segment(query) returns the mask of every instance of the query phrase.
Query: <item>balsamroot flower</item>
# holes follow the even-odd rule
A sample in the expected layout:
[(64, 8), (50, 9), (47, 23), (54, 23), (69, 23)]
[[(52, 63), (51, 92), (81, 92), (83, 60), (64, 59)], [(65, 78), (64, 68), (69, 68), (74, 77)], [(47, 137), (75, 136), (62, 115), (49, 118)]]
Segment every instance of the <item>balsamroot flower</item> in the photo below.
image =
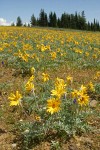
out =
[(81, 84), (80, 92), (85, 93), (87, 92), (87, 87), (86, 87), (82, 85)]
[(35, 115), (35, 120), (40, 122), (41, 121), (41, 117), (39, 115)]
[(72, 84), (73, 80), (73, 77), (69, 76), (66, 77), (67, 81), (67, 84)]
[(57, 88), (56, 86), (54, 90), (51, 90), (51, 94), (52, 96), (56, 96), (57, 98), (61, 98), (62, 95), (66, 93), (65, 88), (62, 86), (58, 86)]
[(34, 83), (33, 85), (34, 76), (32, 75), (29, 79), (25, 86), (25, 90), (28, 92), (34, 92)]
[(90, 83), (88, 85), (88, 90), (91, 91), (95, 91), (95, 89), (93, 84), (90, 80)]
[(29, 78), (28, 82), (32, 82), (34, 80), (34, 76), (33, 75)]
[(35, 70), (35, 68), (33, 66), (31, 69), (31, 74), (34, 74)]
[(51, 113), (52, 114), (58, 112), (61, 108), (60, 107), (61, 101), (59, 99), (51, 98), (52, 99), (48, 99), (47, 102), (47, 112)]
[(10, 101), (10, 106), (14, 106), (19, 105), (21, 100), (22, 96), (19, 92), (20, 91), (16, 91), (16, 93), (14, 95), (12, 92), (8, 98)]
[(56, 88), (57, 86), (61, 86), (66, 87), (66, 85), (63, 79), (57, 77), (55, 83)]
[(71, 92), (72, 97), (76, 99), (77, 98), (79, 98), (77, 97), (81, 94), (80, 93), (78, 90), (74, 89), (73, 92)]
[(85, 106), (88, 105), (89, 101), (89, 96), (87, 94), (84, 94), (80, 95), (80, 96), (77, 101), (80, 106), (84, 106), (83, 105)]
[(94, 79), (99, 79), (100, 77), (100, 71), (97, 71), (95, 76)]
[(29, 92), (33, 90), (34, 88), (34, 84), (33, 83), (28, 81), (25, 86), (26, 91)]
[(55, 55), (57, 55), (56, 52), (52, 52), (50, 53), (51, 55), (53, 61), (57, 56)]
[(73, 98), (74, 98), (80, 106), (84, 106), (88, 105), (89, 101), (89, 96), (87, 94), (87, 88), (85, 86), (81, 85), (81, 88), (79, 90), (75, 90), (75, 88), (72, 93), (71, 91), (72, 97)]
[(44, 82), (45, 82), (49, 80), (49, 75), (46, 73), (42, 73), (42, 78)]
[(66, 93), (66, 88), (65, 90), (66, 84), (65, 85), (64, 80), (59, 78), (56, 78), (55, 85), (55, 89), (51, 90), (51, 95), (58, 97), (56, 98), (61, 98), (62, 95)]

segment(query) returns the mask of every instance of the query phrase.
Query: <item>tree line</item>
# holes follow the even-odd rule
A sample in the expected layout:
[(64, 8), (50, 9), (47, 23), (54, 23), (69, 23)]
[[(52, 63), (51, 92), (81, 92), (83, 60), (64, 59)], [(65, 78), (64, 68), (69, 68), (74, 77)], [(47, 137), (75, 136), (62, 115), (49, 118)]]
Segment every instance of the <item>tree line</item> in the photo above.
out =
[[(23, 24), (21, 19), (20, 16), (17, 17), (16, 26), (28, 26), (33, 27), (33, 26), (48, 27), (63, 28), (76, 29), (81, 30), (96, 31), (100, 31), (100, 25), (98, 21), (94, 18), (94, 21), (92, 22), (87, 21), (89, 22), (87, 22), (85, 14), (85, 12), (83, 11), (80, 13), (75, 12), (75, 14), (71, 14), (65, 13), (67, 12), (62, 13), (61, 17), (57, 17), (56, 13), (54, 12), (50, 12), (48, 17), (47, 13), (43, 10), (45, 9), (41, 9), (39, 15), (39, 16), (37, 19), (33, 13), (30, 19), (30, 23), (28, 25), (26, 24), (27, 23)], [(13, 23), (10, 25), (14, 26), (15, 24)]]

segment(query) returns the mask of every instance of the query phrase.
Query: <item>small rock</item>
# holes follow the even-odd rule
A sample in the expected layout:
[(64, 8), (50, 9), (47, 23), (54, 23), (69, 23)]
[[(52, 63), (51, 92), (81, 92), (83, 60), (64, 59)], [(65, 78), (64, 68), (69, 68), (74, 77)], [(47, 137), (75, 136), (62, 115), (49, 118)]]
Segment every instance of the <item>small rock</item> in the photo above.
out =
[(93, 109), (94, 108), (97, 106), (97, 101), (96, 100), (92, 100), (90, 103), (90, 105)]
[(15, 143), (13, 143), (12, 146), (14, 148), (18, 145)]
[(25, 133), (29, 133), (29, 129), (27, 129), (23, 132)]
[(81, 137), (80, 140), (81, 142), (88, 143), (92, 144), (94, 142), (89, 138), (85, 137)]
[(68, 146), (69, 150), (78, 150), (78, 147), (77, 149), (76, 145), (69, 144), (71, 145)]

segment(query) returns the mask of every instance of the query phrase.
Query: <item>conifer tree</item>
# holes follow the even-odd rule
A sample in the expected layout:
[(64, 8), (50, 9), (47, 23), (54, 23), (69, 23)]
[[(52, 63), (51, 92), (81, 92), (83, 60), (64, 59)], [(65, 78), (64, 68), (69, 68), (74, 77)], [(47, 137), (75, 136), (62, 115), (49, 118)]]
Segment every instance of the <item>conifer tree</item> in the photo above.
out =
[(34, 15), (35, 14), (32, 14), (30, 24), (31, 22), (31, 26), (35, 26), (36, 24), (36, 19)]
[(39, 25), (44, 27), (45, 26), (49, 25), (48, 24), (48, 20), (47, 15), (42, 8), (39, 15)]
[(57, 27), (57, 17), (55, 12), (54, 11), (53, 18), (53, 27)]
[(54, 13), (50, 12), (49, 17), (49, 26), (52, 27), (53, 27), (53, 14)]
[[(75, 14), (62, 13), (61, 18), (60, 16), (57, 20), (57, 16), (55, 12), (51, 12), (50, 11), (49, 16), (48, 18), (47, 13), (44, 12), (44, 9), (41, 9), (40, 11), (39, 18), (36, 19), (34, 15), (34, 13), (31, 17), (31, 26), (32, 26), (36, 25), (45, 27), (46, 26), (52, 27), (67, 28), (76, 29), (83, 30), (100, 31), (100, 26), (99, 22), (94, 19), (93, 23), (92, 21), (91, 23), (86, 21), (85, 12), (83, 11), (80, 13), (75, 12)], [(17, 26), (21, 26), (22, 25), (22, 21), (21, 21), (20, 17), (17, 18), (17, 22), (16, 24)]]
[(88, 20), (87, 29), (88, 30), (90, 31), (91, 29), (91, 25), (89, 21)]
[(22, 21), (19, 15), (17, 18), (16, 26), (22, 26), (23, 24), (22, 25)]
[(57, 27), (61, 28), (61, 21), (59, 17), (57, 20)]

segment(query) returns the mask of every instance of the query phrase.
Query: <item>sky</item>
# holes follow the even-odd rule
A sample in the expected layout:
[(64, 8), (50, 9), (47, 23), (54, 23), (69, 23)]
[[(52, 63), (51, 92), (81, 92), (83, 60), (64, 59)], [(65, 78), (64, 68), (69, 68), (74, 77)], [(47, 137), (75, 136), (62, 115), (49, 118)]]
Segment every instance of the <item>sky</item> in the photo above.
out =
[(78, 13), (83, 11), (83, 10), (85, 11), (85, 15), (87, 19), (87, 21), (93, 22), (94, 18), (100, 23), (100, 0), (0, 0), (0, 25), (9, 25), (13, 22), (16, 23), (16, 20), (18, 16), (20, 16), (22, 20), (23, 23), (29, 23), (31, 17), (33, 13), (37, 19), (37, 17), (39, 17), (40, 10), (43, 9), (47, 14), (48, 16), (51, 11), (54, 12), (55, 10), (57, 17), (60, 17), (62, 13), (67, 12), (65, 13), (73, 14), (77, 11)]

